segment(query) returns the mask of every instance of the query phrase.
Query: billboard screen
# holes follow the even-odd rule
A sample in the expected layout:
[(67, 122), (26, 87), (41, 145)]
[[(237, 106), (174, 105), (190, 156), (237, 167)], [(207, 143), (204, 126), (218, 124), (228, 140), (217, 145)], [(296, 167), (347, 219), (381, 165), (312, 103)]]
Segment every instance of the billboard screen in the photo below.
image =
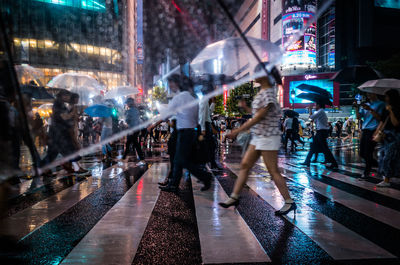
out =
[(391, 8), (400, 9), (400, 0), (375, 0), (375, 6), (387, 8)]
[[(297, 95), (298, 95), (305, 92), (306, 91), (303, 91), (298, 88), (297, 87), (303, 84), (314, 85), (312, 86), (317, 86), (324, 89), (329, 92), (332, 96), (332, 100), (333, 99), (334, 93), (334, 83), (328, 79), (316, 79), (312, 80), (306, 80), (294, 81), (290, 81), (289, 87), (290, 103), (299, 104), (304, 104), (313, 103), (309, 101), (304, 99), (298, 98)], [(293, 99), (292, 95), (296, 95)], [(293, 101), (294, 98), (294, 103)]]
[(294, 35), (300, 31), (314, 16), (316, 7), (316, 0), (307, 0), (299, 1), (301, 0), (289, 1), (288, 0), (283, 2), (285, 3), (283, 7), (284, 13), (282, 17), (282, 28), (283, 32), (282, 43), (285, 48), (286, 46), (286, 51), (283, 57), (283, 66), (300, 65), (305, 65), (316, 66), (316, 24), (314, 23), (307, 29), (302, 37), (295, 41), (293, 39)]

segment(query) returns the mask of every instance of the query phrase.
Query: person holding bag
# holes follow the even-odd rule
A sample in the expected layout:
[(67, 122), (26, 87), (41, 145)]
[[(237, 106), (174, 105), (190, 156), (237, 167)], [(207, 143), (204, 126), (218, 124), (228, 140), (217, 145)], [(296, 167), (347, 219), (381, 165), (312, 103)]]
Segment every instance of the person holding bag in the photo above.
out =
[[(284, 215), (293, 210), (296, 211), (297, 206), (290, 196), (285, 180), (278, 170), (278, 151), (280, 147), (280, 131), (279, 122), (282, 112), (277, 99), (274, 87), (275, 84), (282, 84), (281, 78), (277, 69), (274, 66), (269, 72), (269, 76), (263, 76), (254, 80), (261, 84), (261, 88), (253, 100), (252, 107), (253, 118), (244, 123), (244, 124), (226, 135), (226, 138), (235, 139), (239, 133), (243, 132), (250, 129), (252, 136), (249, 146), (243, 158), (241, 163), (239, 175), (237, 179), (232, 193), (226, 201), (219, 203), (219, 205), (225, 208), (239, 205), (239, 195), (248, 178), (249, 172), (261, 155), (267, 168), (279, 191), (285, 200), (284, 206), (274, 214), (278, 215)], [(267, 63), (262, 63), (257, 66), (254, 71), (257, 72), (263, 71), (267, 67)]]
[(400, 99), (399, 92), (393, 89), (385, 92), (386, 110), (383, 115), (382, 121), (378, 127), (374, 135), (374, 141), (382, 143), (381, 155), (378, 162), (379, 167), (378, 172), (384, 177), (383, 181), (377, 184), (377, 187), (390, 187), (390, 180), (391, 178), (400, 176), (400, 162), (399, 164), (400, 156), (400, 109), (399, 105)]

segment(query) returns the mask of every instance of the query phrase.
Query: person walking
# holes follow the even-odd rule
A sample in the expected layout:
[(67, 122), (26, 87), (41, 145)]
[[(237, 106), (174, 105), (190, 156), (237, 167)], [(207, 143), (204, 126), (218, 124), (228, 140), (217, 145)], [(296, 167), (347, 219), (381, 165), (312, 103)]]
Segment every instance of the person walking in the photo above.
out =
[[(53, 112), (51, 124), (49, 130), (48, 150), (45, 158), (43, 159), (41, 164), (47, 164), (55, 160), (58, 154), (65, 156), (71, 155), (73, 153), (78, 150), (72, 135), (73, 118), (75, 117), (75, 112), (68, 110), (66, 103), (70, 102), (71, 97), (71, 93), (63, 90), (57, 94), (56, 99), (54, 102), (52, 112)], [(72, 168), (72, 162), (76, 162), (81, 158), (78, 154), (75, 159), (63, 164), (64, 169), (69, 173), (87, 174), (89, 172), (79, 167)], [(43, 173), (46, 175), (50, 175), (50, 171)]]
[(290, 139), (291, 143), (291, 152), (294, 152), (295, 150), (295, 145), (296, 145), (293, 138), (293, 118), (291, 117), (287, 117), (284, 122), (283, 125), (285, 137), (284, 138), (284, 146), (285, 154), (287, 151), (287, 147), (289, 139)]
[[(168, 113), (176, 113), (177, 131), (177, 140), (173, 168), (173, 175), (166, 186), (161, 186), (160, 189), (167, 192), (177, 192), (183, 172), (184, 167), (188, 170), (190, 174), (196, 176), (205, 185), (201, 188), (201, 192), (207, 190), (211, 187), (211, 179), (212, 175), (199, 164), (195, 163), (192, 158), (193, 150), (197, 140), (197, 133), (195, 129), (198, 124), (198, 118), (199, 108), (198, 104), (182, 109), (178, 109), (187, 104), (196, 100), (189, 91), (192, 87), (191, 81), (186, 80), (186, 85), (178, 74), (174, 74), (168, 77), (168, 83), (172, 92), (177, 93), (168, 104)], [(150, 131), (161, 122), (148, 126), (148, 131)]]
[[(254, 98), (252, 105), (252, 111), (253, 117), (238, 128), (227, 134), (226, 137), (232, 139), (236, 138), (239, 133), (250, 129), (252, 137), (248, 148), (241, 162), (239, 176), (235, 183), (233, 191), (227, 200), (218, 204), (225, 208), (239, 205), (239, 195), (248, 178), (251, 169), (261, 155), (265, 164), (280, 193), (286, 201), (281, 209), (275, 212), (276, 215), (284, 215), (297, 208), (296, 204), (292, 199), (289, 193), (285, 180), (278, 170), (278, 151), (280, 147), (280, 131), (279, 122), (282, 112), (277, 99), (274, 87), (275, 83), (282, 84), (280, 74), (274, 66), (270, 73), (271, 76), (258, 77), (255, 81), (261, 85), (261, 89)], [(261, 71), (267, 64), (260, 64), (255, 68), (255, 72)]]
[(367, 93), (367, 97), (371, 101), (368, 103), (361, 104), (361, 109), (359, 105), (356, 105), (356, 112), (357, 118), (362, 120), (362, 132), (360, 142), (360, 155), (365, 161), (365, 169), (363, 174), (360, 179), (364, 179), (368, 178), (371, 172), (373, 165), (377, 165), (377, 161), (374, 160), (373, 155), (374, 151), (376, 147), (377, 143), (373, 141), (373, 135), (377, 128), (381, 120), (382, 115), (385, 109), (385, 103), (379, 100), (376, 94), (371, 93)]
[[(398, 90), (390, 90), (385, 93), (386, 109), (383, 115), (382, 120), (375, 133), (376, 136), (382, 132), (384, 133), (381, 154), (378, 163), (378, 171), (380, 175), (384, 177), (383, 181), (377, 184), (377, 187), (390, 187), (390, 179), (396, 177), (400, 177), (400, 106), (399, 108), (400, 96)], [(377, 139), (375, 135), (375, 141)]]
[(172, 179), (173, 175), (173, 171), (174, 161), (176, 150), (177, 136), (176, 119), (173, 119), (169, 122), (170, 134), (167, 144), (167, 152), (169, 156), (170, 166), (169, 172), (167, 176), (164, 180), (164, 181), (157, 183), (161, 186), (165, 186), (168, 185), (170, 179)]
[[(335, 159), (328, 146), (327, 140), (329, 133), (328, 118), (324, 109), (326, 104), (322, 102), (316, 102), (316, 111), (310, 115), (310, 119), (315, 122), (316, 128), (316, 133), (311, 144), (310, 150), (305, 160), (301, 165), (310, 166), (312, 155), (318, 156), (318, 153), (323, 153), (325, 158), (325, 162), (332, 164), (327, 168), (333, 169), (337, 169), (338, 165)], [(311, 106), (310, 108), (310, 114), (311, 112)]]
[[(127, 156), (130, 151), (132, 145), (134, 146), (134, 150), (136, 150), (138, 157), (139, 155), (139, 160), (138, 165), (143, 165), (145, 164), (144, 159), (144, 155), (142, 151), (139, 139), (139, 135), (140, 131), (138, 130), (127, 136), (127, 138), (124, 155), (123, 154), (123, 159), (126, 159)], [(139, 110), (136, 108), (134, 100), (135, 99), (129, 98), (126, 100), (126, 104), (129, 108), (126, 112), (126, 123), (128, 124), (129, 128), (133, 128), (139, 125), (140, 123), (140, 115)]]

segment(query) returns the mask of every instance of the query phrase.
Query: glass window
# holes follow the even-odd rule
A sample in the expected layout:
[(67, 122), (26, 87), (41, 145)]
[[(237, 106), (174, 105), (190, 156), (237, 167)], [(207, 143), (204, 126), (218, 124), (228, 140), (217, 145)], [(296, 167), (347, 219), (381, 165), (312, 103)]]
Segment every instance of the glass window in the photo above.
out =
[(94, 46), (94, 51), (92, 52), (96, 55), (99, 55), (99, 50), (100, 50), (98, 46)]
[(45, 44), (44, 40), (38, 40), (37, 43), (37, 47), (41, 49), (45, 48)]
[(87, 53), (89, 54), (93, 54), (94, 50), (93, 46), (91, 45), (87, 45)]

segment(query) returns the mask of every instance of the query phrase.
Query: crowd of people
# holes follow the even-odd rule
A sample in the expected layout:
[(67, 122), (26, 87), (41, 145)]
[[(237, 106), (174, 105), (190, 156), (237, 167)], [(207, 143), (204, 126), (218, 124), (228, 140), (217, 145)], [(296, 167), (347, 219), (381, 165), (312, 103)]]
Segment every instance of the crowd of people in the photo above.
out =
[[(357, 124), (352, 117), (329, 123), (325, 108), (325, 102), (317, 101), (314, 112), (310, 106), (308, 121), (303, 120), (293, 111), (282, 111), (276, 100), (275, 86), (281, 82), (278, 72), (274, 67), (268, 76), (261, 77), (256, 80), (261, 86), (250, 107), (245, 100), (240, 99), (238, 105), (245, 114), (239, 118), (213, 116), (215, 104), (213, 97), (202, 100), (188, 108), (180, 109), (185, 104), (196, 100), (193, 83), (189, 78), (173, 74), (168, 79), (169, 88), (175, 95), (168, 104), (168, 111), (171, 115), (145, 128), (140, 126), (146, 119), (145, 110), (131, 98), (126, 99), (124, 113), (98, 118), (84, 115), (78, 105), (80, 95), (64, 90), (58, 93), (53, 105), (51, 119), (42, 119), (38, 113), (33, 114), (30, 104), (27, 108), (33, 138), (37, 146), (42, 147), (43, 158), (34, 150), (35, 159), (39, 168), (48, 165), (60, 155), (68, 159), (61, 165), (67, 172), (82, 175), (89, 174), (88, 170), (81, 167), (78, 161), (81, 159), (77, 151), (82, 148), (106, 140), (114, 134), (130, 128), (132, 133), (111, 143), (105, 143), (101, 148), (103, 162), (109, 162), (117, 157), (118, 146), (125, 146), (118, 157), (125, 160), (130, 153), (137, 157), (138, 165), (145, 165), (145, 156), (143, 148), (150, 143), (167, 142), (170, 165), (170, 172), (165, 180), (159, 183), (163, 191), (178, 192), (183, 169), (187, 170), (204, 184), (202, 190), (209, 190), (212, 176), (206, 167), (207, 163), (212, 170), (222, 169), (218, 162), (217, 151), (220, 144), (237, 140), (244, 150), (239, 176), (233, 191), (228, 200), (219, 204), (223, 207), (237, 206), (239, 202), (239, 195), (248, 177), (249, 171), (257, 160), (262, 157), (271, 176), (285, 200), (285, 204), (276, 214), (285, 214), (297, 208), (296, 203), (291, 198), (284, 179), (279, 173), (277, 161), (278, 150), (283, 146), (284, 153), (288, 153), (288, 147), (290, 142), (290, 152), (296, 152), (299, 143), (304, 148), (306, 141), (310, 141), (310, 149), (302, 165), (308, 167), (313, 162), (317, 162), (318, 154), (323, 153), (328, 168), (333, 170), (338, 169), (339, 165), (328, 146), (328, 138), (351, 142), (355, 136), (359, 137), (359, 152), (365, 163), (365, 170), (360, 180), (369, 178), (373, 167), (378, 167), (378, 172), (383, 180), (377, 187), (390, 187), (390, 179), (399, 176), (400, 166), (397, 162), (400, 158), (400, 111), (398, 105), (400, 98), (397, 90), (391, 90), (385, 93), (385, 101), (380, 101), (377, 94), (367, 93), (368, 101), (362, 104), (355, 104)], [(16, 132), (13, 139), (14, 168), (19, 168), (20, 143), (27, 140)], [(18, 113), (15, 108), (10, 113), (11, 124), (17, 129)], [(202, 95), (207, 95), (216, 88), (210, 84), (202, 87)], [(107, 99), (103, 104), (110, 108), (115, 108), (115, 102)], [(42, 173), (46, 176), (53, 175), (49, 169)]]

